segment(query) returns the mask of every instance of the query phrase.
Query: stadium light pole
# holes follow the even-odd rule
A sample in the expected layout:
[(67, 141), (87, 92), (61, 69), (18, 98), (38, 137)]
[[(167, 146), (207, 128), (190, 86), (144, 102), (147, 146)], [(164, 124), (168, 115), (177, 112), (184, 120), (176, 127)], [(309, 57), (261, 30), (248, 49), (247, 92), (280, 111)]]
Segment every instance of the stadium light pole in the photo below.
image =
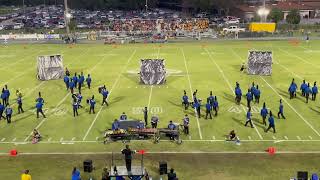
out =
[(71, 17), (71, 15), (68, 11), (68, 9), (67, 0), (64, 0), (65, 12), (65, 20), (66, 32), (68, 36), (70, 34), (69, 21)]
[(146, 13), (148, 10), (148, 0), (146, 0), (145, 3)]
[(266, 22), (267, 21), (267, 17), (270, 12), (266, 7), (265, 0), (264, 0), (263, 5), (263, 7), (257, 10), (259, 11), (257, 12), (260, 17), (260, 22)]

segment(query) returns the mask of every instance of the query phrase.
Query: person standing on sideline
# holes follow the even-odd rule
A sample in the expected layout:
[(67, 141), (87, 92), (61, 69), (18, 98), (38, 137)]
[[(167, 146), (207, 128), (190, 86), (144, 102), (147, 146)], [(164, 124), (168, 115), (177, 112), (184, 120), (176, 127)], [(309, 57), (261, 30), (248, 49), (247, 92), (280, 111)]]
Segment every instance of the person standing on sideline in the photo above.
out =
[(66, 74), (64, 77), (64, 82), (66, 86), (67, 92), (69, 89), (69, 78)]
[(77, 98), (76, 98), (78, 105), (79, 108), (82, 108), (81, 101), (82, 103), (82, 98), (83, 98), (80, 92), (77, 94)]
[(296, 93), (297, 86), (294, 82), (294, 78), (292, 82), (290, 85), (288, 90), (290, 97), (290, 99), (293, 99), (295, 97)]
[(208, 99), (211, 106), (212, 111), (213, 109), (214, 97), (212, 91), (210, 91), (210, 94), (208, 98), (206, 99)]
[(318, 88), (316, 84), (316, 82), (314, 82), (314, 86), (312, 88), (312, 100), (315, 101), (316, 100), (316, 96), (318, 92)]
[(260, 114), (262, 117), (263, 123), (266, 127), (266, 118), (268, 114), (268, 109), (266, 107), (265, 101), (263, 104), (262, 110), (261, 108)]
[(0, 121), (2, 118), (6, 119), (3, 115), (4, 109), (5, 111), (5, 106), (1, 104), (1, 101), (0, 103)]
[(18, 114), (23, 113), (24, 113), (24, 111), (22, 107), (22, 97), (20, 96), (17, 97), (18, 110)]
[(86, 79), (87, 85), (89, 90), (91, 88), (91, 84), (92, 80), (90, 75), (89, 73)]
[(148, 124), (148, 109), (146, 106), (143, 110), (144, 116), (145, 126), (149, 125)]
[(245, 125), (246, 127), (249, 122), (251, 126), (251, 128), (255, 128), (253, 126), (251, 116), (252, 118), (251, 109), (252, 108), (249, 108), (247, 113), (246, 116), (246, 120), (247, 118)]
[(13, 111), (11, 107), (8, 105), (5, 110), (6, 118), (8, 124), (12, 123), (11, 122), (11, 119)]
[(189, 128), (190, 120), (187, 114), (186, 114), (184, 118), (183, 119), (184, 133), (187, 135), (189, 135)]
[(268, 132), (271, 127), (273, 129), (273, 133), (276, 133), (275, 125), (274, 120), (274, 118), (271, 111), (270, 110), (270, 115), (268, 119), (269, 123), (269, 125), (267, 129), (266, 128), (265, 132)]
[(280, 118), (280, 114), (282, 118), (285, 119), (286, 119), (284, 115), (284, 107), (281, 99), (280, 98), (280, 102), (278, 116), (279, 120)]
[(76, 169), (78, 168), (74, 167), (72, 173), (72, 180), (81, 180), (81, 178), (80, 171)]
[(189, 106), (189, 102), (188, 97), (185, 90), (184, 89), (184, 94), (182, 98), (182, 102), (185, 108), (185, 110), (187, 110)]
[(159, 122), (159, 118), (155, 115), (154, 114), (151, 118), (151, 122), (152, 128), (157, 128), (158, 122)]
[(206, 114), (205, 119), (207, 119), (208, 118), (208, 114), (210, 119), (212, 119), (211, 106), (209, 98), (207, 101), (206, 108)]
[(37, 101), (36, 106), (36, 110), (37, 118), (39, 118), (39, 114), (40, 112), (45, 119), (46, 117), (43, 112), (42, 107), (43, 109), (43, 101)]
[(247, 106), (250, 110), (251, 106), (251, 102), (253, 98), (252, 95), (252, 94), (249, 88), (248, 91), (246, 95), (247, 102)]
[(72, 106), (73, 104), (73, 115), (74, 117), (79, 115), (78, 112), (78, 110), (79, 106), (77, 101), (75, 100), (74, 99)]
[(121, 153), (125, 156), (125, 160), (126, 166), (128, 172), (131, 172), (132, 156), (134, 153), (135, 155), (135, 151), (130, 149), (128, 144), (127, 146), (126, 144), (126, 148), (121, 150)]
[(25, 170), (23, 174), (21, 176), (21, 180), (32, 180), (32, 178), (30, 174), (29, 175), (29, 170)]
[(94, 94), (91, 99), (89, 101), (90, 106), (89, 113), (90, 115), (91, 113), (95, 114), (95, 106), (96, 102), (94, 98)]
[(310, 86), (309, 82), (307, 86), (305, 89), (305, 91), (306, 103), (308, 103), (310, 94), (312, 94), (312, 91), (310, 87)]

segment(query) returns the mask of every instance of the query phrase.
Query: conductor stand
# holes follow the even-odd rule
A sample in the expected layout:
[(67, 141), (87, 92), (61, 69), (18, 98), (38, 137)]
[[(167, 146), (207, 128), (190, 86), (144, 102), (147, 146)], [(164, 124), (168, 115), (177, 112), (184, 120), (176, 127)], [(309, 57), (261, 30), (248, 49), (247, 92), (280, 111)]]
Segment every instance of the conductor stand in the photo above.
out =
[[(147, 173), (144, 168), (144, 161), (143, 163), (145, 151), (144, 150), (140, 150), (139, 152), (138, 150), (138, 154), (141, 154), (141, 159), (140, 166), (132, 166), (131, 169), (131, 171), (128, 171), (127, 168), (128, 164), (125, 165), (127, 166), (116, 166), (115, 159), (116, 161), (115, 155), (116, 154), (112, 153), (112, 157), (111, 168), (110, 177), (127, 177), (131, 180), (142, 180), (143, 176), (144, 178), (146, 174)], [(131, 164), (129, 165), (131, 166)]]

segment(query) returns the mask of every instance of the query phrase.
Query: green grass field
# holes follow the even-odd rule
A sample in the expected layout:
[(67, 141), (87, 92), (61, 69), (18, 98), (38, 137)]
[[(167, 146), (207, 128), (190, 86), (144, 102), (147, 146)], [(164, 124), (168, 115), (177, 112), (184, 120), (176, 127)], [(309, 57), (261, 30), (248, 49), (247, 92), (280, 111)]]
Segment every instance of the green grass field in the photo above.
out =
[[(289, 100), (287, 89), (293, 77), (299, 85), (303, 79), (311, 83), (318, 81), (318, 74), (320, 67), (320, 41), (313, 41), (308, 44), (302, 42), (295, 44), (288, 41), (214, 41), (208, 42), (156, 44), (118, 45), (79, 44), (74, 46), (46, 44), (32, 44), (0, 46), (0, 86), (7, 84), (11, 92), (11, 105), (15, 102), (15, 90), (20, 89), (23, 94), (25, 114), (17, 114), (17, 108), (15, 104), (12, 124), (8, 125), (4, 121), (0, 122), (0, 152), (4, 156), (13, 148), (23, 153), (38, 153), (43, 155), (34, 159), (44, 163), (46, 158), (51, 162), (53, 157), (63, 161), (65, 157), (57, 155), (49, 155), (49, 153), (81, 153), (118, 152), (123, 146), (122, 142), (117, 142), (105, 145), (101, 143), (104, 130), (110, 128), (114, 119), (119, 117), (122, 112), (126, 112), (130, 119), (144, 119), (140, 109), (147, 105), (153, 114), (158, 114), (160, 121), (159, 127), (166, 127), (169, 121), (181, 122), (184, 114), (188, 114), (191, 118), (190, 136), (182, 135), (183, 142), (181, 146), (172, 142), (162, 141), (158, 144), (154, 144), (150, 141), (134, 141), (130, 143), (134, 149), (145, 149), (151, 153), (168, 152), (173, 153), (177, 152), (196, 153), (202, 152), (239, 153), (239, 157), (231, 157), (235, 161), (245, 159), (246, 153), (263, 153), (268, 146), (273, 146), (282, 153), (308, 153), (318, 151), (320, 143), (319, 101), (306, 103), (299, 93), (297, 99)], [(85, 100), (95, 94), (97, 101), (96, 114), (88, 114), (88, 106), (79, 110), (80, 116), (74, 118), (72, 112), (71, 95), (66, 91), (63, 80), (41, 82), (36, 79), (36, 56), (49, 54), (62, 54), (65, 66), (73, 73), (82, 71), (86, 74), (90, 73), (93, 80), (93, 86), (92, 90), (85, 88), (81, 91)], [(219, 115), (211, 120), (196, 117), (192, 108), (185, 111), (181, 105), (181, 97), (185, 89), (189, 95), (198, 88), (198, 98), (207, 99), (210, 90), (217, 96), (220, 106)], [(138, 74), (141, 58), (164, 58), (169, 74), (166, 85), (156, 86), (140, 85)], [(273, 50), (273, 76), (250, 76), (239, 72), (240, 64), (247, 60), (248, 50)], [(260, 104), (254, 104), (252, 108), (255, 128), (244, 127), (246, 109), (246, 103), (243, 98), (241, 106), (235, 105), (233, 92), (236, 80), (240, 83), (243, 92), (254, 82), (259, 85), (262, 92)], [(264, 101), (274, 114), (278, 112), (279, 100), (283, 98), (286, 120), (275, 119), (277, 133), (266, 132), (259, 113)], [(251, 174), (243, 169), (237, 168), (230, 174), (226, 174), (227, 168), (220, 171), (210, 170), (211, 159), (203, 165), (203, 172), (209, 175), (218, 175), (219, 179), (233, 179), (237, 176), (241, 179), (260, 179), (260, 171)], [(198, 178), (189, 178), (194, 168), (190, 163), (193, 158), (197, 158), (197, 154), (192, 154), (187, 162), (179, 167), (179, 158), (170, 158), (184, 180)], [(37, 119), (35, 113), (35, 99), (40, 90), (45, 100), (46, 119)], [(35, 175), (40, 164), (26, 163), (23, 157), (4, 159), (0, 161), (12, 163), (21, 168), (32, 167)], [(100, 107), (101, 96), (98, 92), (98, 87), (105, 84), (110, 92), (108, 107)], [(241, 146), (225, 141), (225, 135), (234, 128), (241, 140)], [(30, 134), (34, 128), (38, 128), (44, 138), (39, 144), (30, 144)], [(255, 160), (270, 161), (269, 156), (250, 154), (250, 159)], [(64, 168), (62, 175), (55, 179), (68, 179), (70, 166)], [(16, 179), (20, 172), (10, 172), (5, 175), (6, 179)], [(296, 168), (292, 171), (281, 174), (282, 179), (295, 174)], [(151, 168), (151, 172), (156, 173), (156, 163), (146, 163)], [(290, 167), (290, 162), (297, 159), (284, 157), (286, 165)], [(40, 178), (44, 176), (52, 176), (53, 171), (36, 176)], [(268, 179), (272, 172), (266, 171), (262, 179)], [(214, 158), (223, 161), (224, 156), (211, 158), (214, 165)], [(183, 173), (181, 166), (191, 170), (187, 173)], [(81, 163), (82, 155), (73, 160)], [(301, 160), (302, 164), (313, 157), (308, 156), (306, 160)], [(262, 168), (268, 167), (268, 163), (264, 162)], [(254, 168), (258, 164), (248, 163)]]

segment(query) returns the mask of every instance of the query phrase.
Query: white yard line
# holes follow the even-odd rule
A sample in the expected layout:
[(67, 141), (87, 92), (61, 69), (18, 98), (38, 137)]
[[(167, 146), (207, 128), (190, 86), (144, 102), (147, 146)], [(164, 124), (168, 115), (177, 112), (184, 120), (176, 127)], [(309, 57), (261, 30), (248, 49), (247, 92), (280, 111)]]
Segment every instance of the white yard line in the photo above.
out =
[(151, 85), (150, 90), (148, 101), (147, 109), (150, 110), (150, 107), (152, 95), (153, 89), (153, 85)]
[[(183, 49), (181, 47), (180, 49), (182, 53), (185, 66), (187, 75), (187, 80), (188, 78), (190, 92), (192, 96), (192, 99), (194, 99), (193, 95), (193, 91), (191, 83), (190, 76), (186, 60), (185, 54)], [(197, 116), (197, 112), (195, 107), (194, 109), (195, 115), (197, 122), (198, 129), (199, 133), (200, 139), (204, 139), (202, 137), (202, 134), (200, 126), (199, 117)]]
[[(118, 76), (115, 81), (113, 85), (107, 98), (107, 101), (110, 97), (112, 92), (116, 86), (121, 77), (123, 72), (125, 71), (127, 67), (130, 63), (137, 50), (135, 49), (127, 61), (125, 65), (121, 71), (118, 75)], [(91, 124), (85, 134), (83, 138), (83, 142), (85, 140), (92, 128), (96, 121), (99, 116), (100, 112), (101, 113), (103, 106), (101, 106), (99, 110)]]
[[(218, 70), (222, 76), (224, 80), (227, 84), (230, 89), (231, 93), (233, 94), (234, 92), (232, 87), (229, 81), (225, 75), (223, 71), (220, 67), (215, 61), (209, 51), (205, 48), (206, 53), (208, 54), (209, 58), (211, 61), (212, 62), (213, 62)], [(254, 128), (258, 135), (260, 139), (263, 139), (262, 135), (260, 133), (256, 127), (253, 121), (252, 122), (252, 123), (254, 127)], [(242, 106), (243, 109), (246, 114), (246, 111), (244, 107)]]
[(289, 52), (278, 47), (279, 50), (285, 53), (290, 56), (294, 57), (310, 65), (313, 67), (315, 67), (319, 69), (320, 67), (319, 66), (312, 63), (311, 63), (303, 58), (294, 54), (290, 53)]
[[(17, 61), (16, 61), (13, 63), (6, 65), (8, 66), (2, 66), (4, 67), (0, 68), (0, 70), (7, 69), (11, 69), (8, 67), (10, 67), (19, 63), (29, 58), (30, 56), (30, 54), (26, 55), (21, 59)], [(35, 53), (33, 53), (31, 54), (36, 55), (46, 50), (40, 50)]]

